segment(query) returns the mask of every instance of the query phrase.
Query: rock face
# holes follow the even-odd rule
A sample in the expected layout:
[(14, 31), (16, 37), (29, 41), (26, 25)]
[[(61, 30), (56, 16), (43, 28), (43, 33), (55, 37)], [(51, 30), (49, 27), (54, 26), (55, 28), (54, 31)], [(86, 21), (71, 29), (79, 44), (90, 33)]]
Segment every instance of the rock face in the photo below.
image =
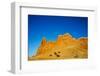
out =
[(61, 35), (60, 34), (55, 42), (50, 41), (52, 42), (47, 42), (46, 38), (43, 38), (39, 48), (38, 48), (36, 56), (29, 57), (29, 60), (39, 60), (54, 59), (64, 59), (79, 58), (88, 58), (88, 39), (86, 38), (81, 38), (77, 39), (73, 38), (70, 34), (66, 33), (68, 34)]

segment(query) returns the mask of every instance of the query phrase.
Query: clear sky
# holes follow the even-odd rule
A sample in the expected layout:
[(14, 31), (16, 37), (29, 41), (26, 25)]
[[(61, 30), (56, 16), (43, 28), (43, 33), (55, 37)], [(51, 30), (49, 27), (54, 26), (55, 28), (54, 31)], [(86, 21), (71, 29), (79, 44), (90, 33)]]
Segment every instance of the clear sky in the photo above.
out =
[(39, 15), (28, 15), (28, 55), (30, 56), (35, 55), (36, 52), (38, 47), (39, 47), (42, 39), (44, 36), (48, 41), (52, 41), (56, 40), (58, 35), (61, 35), (66, 33), (70, 33), (73, 37), (77, 38), (82, 37), (87, 37), (88, 35), (88, 18), (86, 17), (75, 17), (71, 16), (73, 17), (69, 16), (55, 16)]

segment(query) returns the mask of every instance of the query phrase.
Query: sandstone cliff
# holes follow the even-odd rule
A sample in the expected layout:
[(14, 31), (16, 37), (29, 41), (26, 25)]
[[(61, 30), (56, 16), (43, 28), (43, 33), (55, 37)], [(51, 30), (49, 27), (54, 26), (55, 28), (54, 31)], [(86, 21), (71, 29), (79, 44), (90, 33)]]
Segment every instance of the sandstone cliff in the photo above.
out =
[(79, 58), (87, 58), (88, 56), (88, 39), (86, 38), (81, 38), (77, 39), (73, 38), (70, 34), (67, 33), (63, 35), (59, 35), (56, 41), (54, 42), (45, 40), (47, 39), (45, 38), (43, 38), (39, 48), (38, 48), (36, 56), (33, 56), (28, 59), (30, 60), (38, 60), (53, 59), (64, 59)]

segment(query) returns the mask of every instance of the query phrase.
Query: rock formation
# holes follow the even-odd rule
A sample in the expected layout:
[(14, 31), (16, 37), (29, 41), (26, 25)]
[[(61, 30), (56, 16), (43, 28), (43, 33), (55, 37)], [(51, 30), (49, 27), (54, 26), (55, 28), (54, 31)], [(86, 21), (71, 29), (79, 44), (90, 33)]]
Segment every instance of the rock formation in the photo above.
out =
[(29, 57), (29, 60), (39, 60), (54, 59), (64, 59), (79, 58), (87, 58), (88, 56), (88, 39), (86, 38), (80, 37), (82, 38), (77, 39), (73, 38), (70, 34), (66, 33), (68, 34), (61, 35), (60, 34), (55, 42), (45, 40), (47, 39), (45, 38), (43, 38), (39, 48), (38, 48), (36, 56)]

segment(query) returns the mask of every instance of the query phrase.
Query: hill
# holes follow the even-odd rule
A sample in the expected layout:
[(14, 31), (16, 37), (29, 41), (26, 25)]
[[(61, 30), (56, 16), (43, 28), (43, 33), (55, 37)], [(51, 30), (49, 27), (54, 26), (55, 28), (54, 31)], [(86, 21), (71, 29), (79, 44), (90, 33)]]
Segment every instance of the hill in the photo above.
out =
[(56, 41), (55, 42), (51, 41), (47, 41), (45, 37), (42, 39), (40, 46), (37, 51), (37, 52), (36, 56), (29, 57), (29, 60), (39, 60), (54, 59), (66, 59), (81, 58), (87, 58), (88, 56), (88, 39), (84, 37), (82, 37), (78, 39), (75, 38), (70, 35), (70, 34), (67, 33), (63, 35), (59, 35)]

